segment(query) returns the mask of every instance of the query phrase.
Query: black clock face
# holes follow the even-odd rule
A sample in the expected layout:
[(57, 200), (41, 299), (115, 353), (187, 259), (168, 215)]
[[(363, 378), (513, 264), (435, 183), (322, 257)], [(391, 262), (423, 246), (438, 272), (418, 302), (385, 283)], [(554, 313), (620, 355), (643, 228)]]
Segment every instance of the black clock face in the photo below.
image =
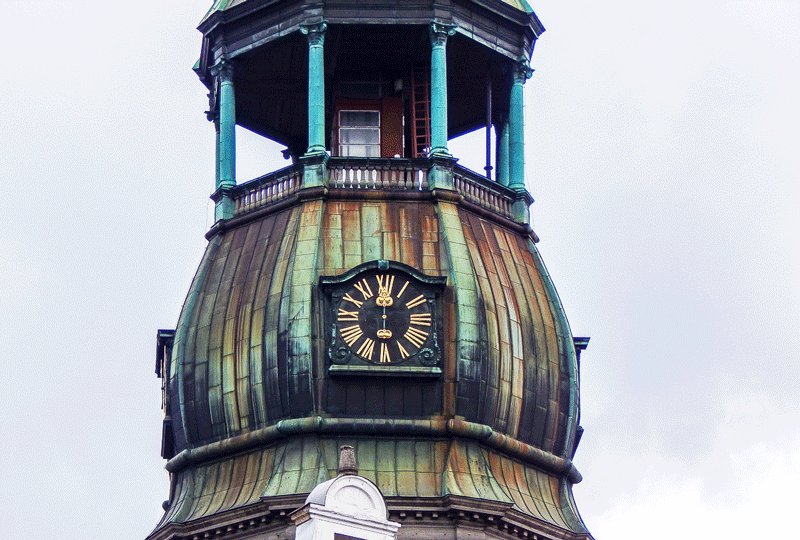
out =
[(433, 313), (430, 299), (402, 274), (390, 271), (378, 272), (360, 276), (350, 287), (344, 290), (342, 296), (334, 306), (336, 331), (344, 347), (352, 354), (368, 362), (379, 364), (401, 363), (427, 347), (433, 331)]

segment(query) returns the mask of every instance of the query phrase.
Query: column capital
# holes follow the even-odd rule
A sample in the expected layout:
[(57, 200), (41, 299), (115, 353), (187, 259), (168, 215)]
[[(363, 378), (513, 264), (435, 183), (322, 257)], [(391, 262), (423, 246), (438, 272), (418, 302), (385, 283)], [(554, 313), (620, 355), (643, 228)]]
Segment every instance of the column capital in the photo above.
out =
[(519, 82), (523, 84), (530, 78), (531, 78), (535, 70), (531, 68), (528, 60), (524, 58), (520, 58), (513, 66), (512, 73), (514, 78), (514, 82)]
[(454, 25), (432, 21), (429, 26), (430, 39), (433, 46), (445, 46), (448, 37), (454, 35), (457, 27)]
[(217, 78), (224, 81), (231, 81), (233, 77), (233, 72), (234, 70), (232, 61), (223, 55), (215, 64), (209, 68), (209, 71), (213, 77)]
[(320, 46), (324, 45), (324, 39), (327, 28), (327, 24), (324, 20), (319, 23), (303, 24), (300, 27), (300, 32), (305, 35), (306, 35), (310, 46)]

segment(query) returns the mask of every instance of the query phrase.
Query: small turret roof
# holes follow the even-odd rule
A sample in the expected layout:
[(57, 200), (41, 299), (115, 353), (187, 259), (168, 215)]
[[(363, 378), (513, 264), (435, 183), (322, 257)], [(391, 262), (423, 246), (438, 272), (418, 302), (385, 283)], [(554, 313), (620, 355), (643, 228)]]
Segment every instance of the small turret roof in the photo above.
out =
[[(220, 11), (224, 11), (241, 4), (242, 4), (250, 0), (213, 0), (212, 6), (203, 18), (204, 21), (215, 12)], [(502, 3), (506, 4), (526, 13), (533, 13), (533, 10), (527, 0), (498, 0)]]

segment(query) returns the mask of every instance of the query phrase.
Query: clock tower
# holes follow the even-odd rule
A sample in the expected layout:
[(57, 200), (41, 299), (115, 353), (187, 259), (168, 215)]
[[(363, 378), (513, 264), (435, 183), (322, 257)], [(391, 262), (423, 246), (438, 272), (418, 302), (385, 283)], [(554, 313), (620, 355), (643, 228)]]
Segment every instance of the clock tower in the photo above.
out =
[[(337, 478), (338, 448), (352, 446), (363, 481), (379, 490), (391, 522), (401, 524), (396, 538), (483, 538), (592, 539), (576, 508), (571, 487), (582, 479), (572, 462), (580, 439), (578, 355), (588, 340), (573, 337), (552, 281), (540, 257), (530, 219), (531, 196), (526, 182), (523, 86), (531, 75), (530, 56), (544, 28), (525, 0), (216, 0), (198, 27), (204, 36), (196, 71), (209, 94), (208, 116), (216, 134), (215, 224), (175, 329), (158, 331), (157, 373), (163, 380), (163, 456), (171, 479), (163, 517), (148, 538), (155, 540), (207, 538), (295, 538), (294, 512), (303, 507), (315, 487)], [(283, 144), (289, 165), (254, 179), (236, 177), (236, 125)], [(476, 172), (459, 164), (447, 141), (478, 128), (485, 132), (485, 168)]]

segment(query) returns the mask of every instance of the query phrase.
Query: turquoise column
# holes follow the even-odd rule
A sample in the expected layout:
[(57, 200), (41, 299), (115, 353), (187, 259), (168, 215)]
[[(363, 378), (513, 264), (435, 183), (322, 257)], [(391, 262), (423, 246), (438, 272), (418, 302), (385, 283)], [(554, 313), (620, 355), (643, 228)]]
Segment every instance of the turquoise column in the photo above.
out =
[(509, 186), (509, 141), (510, 143), (508, 121), (506, 116), (496, 127), (497, 132), (496, 137), (496, 166), (497, 170), (496, 175), (497, 182), (505, 186)]
[(533, 71), (529, 66), (526, 60), (520, 60), (514, 67), (510, 101), (508, 129), (509, 133), (509, 187), (518, 191), (525, 191), (524, 173), (525, 169), (524, 149), (524, 103), (523, 86), (526, 80), (531, 77)]
[(214, 67), (212, 73), (217, 77), (218, 107), (218, 115), (215, 123), (216, 131), (216, 191), (212, 197), (215, 202), (215, 220), (228, 219), (234, 215), (234, 204), (232, 196), (232, 190), (236, 184), (236, 176), (235, 169), (236, 165), (235, 132), (236, 119), (235, 92), (233, 78), (233, 68), (229, 60), (223, 59)]
[(431, 80), (430, 84), (431, 98), (431, 155), (437, 155), (450, 156), (447, 146), (448, 133), (447, 128), (447, 72), (446, 49), (447, 38), (455, 33), (455, 26), (433, 22), (430, 26), (431, 52)]
[(307, 36), (309, 45), (308, 62), (308, 143), (307, 154), (317, 154), (325, 152), (325, 84), (324, 61), (324, 39), (327, 26), (325, 21), (317, 24), (305, 25), (301, 26), (301, 32)]
[(308, 144), (306, 153), (299, 158), (303, 168), (303, 187), (325, 186), (327, 179), (327, 170), (326, 165), (328, 157), (325, 147), (325, 79), (324, 56), (324, 39), (327, 26), (325, 22), (314, 23), (300, 26), (301, 32), (307, 36), (309, 48), (308, 53)]
[(235, 127), (236, 123), (235, 112), (235, 95), (233, 79), (233, 70), (230, 62), (223, 62), (219, 74), (219, 175), (217, 187), (236, 185), (235, 174), (236, 161), (235, 152)]

